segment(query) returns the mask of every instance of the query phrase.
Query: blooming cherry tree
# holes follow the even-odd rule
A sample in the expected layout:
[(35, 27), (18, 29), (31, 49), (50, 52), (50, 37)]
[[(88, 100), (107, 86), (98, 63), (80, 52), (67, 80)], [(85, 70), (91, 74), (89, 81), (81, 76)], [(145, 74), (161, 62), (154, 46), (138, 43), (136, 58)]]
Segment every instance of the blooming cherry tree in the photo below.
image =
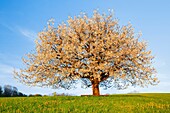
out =
[(146, 50), (146, 42), (142, 41), (138, 41), (140, 36), (134, 36), (134, 31), (131, 25), (129, 24), (125, 26), (121, 27), (118, 25), (118, 21), (114, 19), (112, 13), (107, 14), (100, 14), (96, 10), (91, 18), (84, 14), (73, 18), (69, 17), (67, 23), (63, 23), (54, 28), (54, 20), (49, 21), (48, 25), (46, 29), (39, 33), (38, 38), (36, 41), (36, 52), (28, 54), (23, 60), (26, 65), (26, 69), (21, 69), (19, 73), (15, 71), (15, 77), (21, 82), (25, 83), (29, 85), (46, 86), (52, 86), (52, 88), (60, 88), (71, 89), (78, 80), (82, 81), (83, 86), (88, 87), (92, 87), (93, 95), (97, 96), (100, 95), (99, 86), (106, 88), (104, 89), (115, 87), (119, 89), (123, 89), (129, 86), (134, 86), (138, 85), (143, 87), (149, 84), (154, 85), (158, 83), (158, 81), (155, 75), (155, 70), (152, 66), (152, 59), (155, 58), (151, 55), (151, 51)]

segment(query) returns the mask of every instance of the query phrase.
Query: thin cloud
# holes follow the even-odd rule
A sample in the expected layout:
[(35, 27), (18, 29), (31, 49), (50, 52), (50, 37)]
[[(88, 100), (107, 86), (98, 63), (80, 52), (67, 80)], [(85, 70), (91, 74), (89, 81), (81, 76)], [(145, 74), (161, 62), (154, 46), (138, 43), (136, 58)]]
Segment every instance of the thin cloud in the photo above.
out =
[(16, 25), (12, 26), (14, 25), (9, 25), (4, 23), (0, 23), (0, 25), (12, 32), (17, 33), (19, 32), (21, 34), (28, 39), (32, 41), (34, 41), (36, 39), (37, 35), (38, 34), (33, 31), (28, 29), (26, 29)]
[(12, 74), (14, 68), (12, 66), (3, 64), (0, 64), (0, 75), (3, 74), (1, 75)]
[(19, 32), (24, 36), (30, 40), (33, 41), (36, 39), (37, 35), (36, 33), (30, 30), (21, 28), (18, 28)]
[(17, 31), (14, 29), (16, 28), (12, 26), (4, 23), (0, 23), (0, 25), (12, 32), (13, 32)]

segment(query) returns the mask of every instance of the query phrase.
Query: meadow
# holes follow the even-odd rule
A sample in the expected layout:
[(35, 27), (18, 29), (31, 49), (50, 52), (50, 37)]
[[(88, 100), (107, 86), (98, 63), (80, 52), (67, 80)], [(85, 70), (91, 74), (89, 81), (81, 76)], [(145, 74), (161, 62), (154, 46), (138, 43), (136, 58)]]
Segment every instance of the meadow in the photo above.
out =
[(0, 113), (170, 113), (170, 93), (165, 94), (158, 94), (152, 93), (154, 94), (121, 94), (106, 96), (97, 97), (89, 96), (82, 96), (84, 97), (76, 96), (62, 96), (32, 97), (18, 97), (0, 98)]

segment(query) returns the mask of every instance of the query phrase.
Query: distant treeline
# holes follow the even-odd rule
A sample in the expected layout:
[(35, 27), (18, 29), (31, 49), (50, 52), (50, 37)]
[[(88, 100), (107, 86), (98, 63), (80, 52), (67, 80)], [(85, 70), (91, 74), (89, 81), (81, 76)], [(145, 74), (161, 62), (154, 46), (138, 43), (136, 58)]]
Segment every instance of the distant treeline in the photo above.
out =
[(3, 86), (4, 87), (0, 86), (0, 97), (25, 97), (28, 95), (23, 94), (23, 93), (18, 91), (17, 87), (9, 85), (5, 85)]
[(4, 87), (0, 86), (0, 97), (28, 97), (26, 96), (30, 97), (34, 97), (49, 96), (73, 96), (73, 95), (62, 93), (63, 94), (58, 94), (55, 92), (50, 95), (46, 95), (36, 94), (32, 94), (28, 95), (24, 94), (23, 93), (18, 91), (17, 87), (9, 85), (5, 85), (3, 86)]

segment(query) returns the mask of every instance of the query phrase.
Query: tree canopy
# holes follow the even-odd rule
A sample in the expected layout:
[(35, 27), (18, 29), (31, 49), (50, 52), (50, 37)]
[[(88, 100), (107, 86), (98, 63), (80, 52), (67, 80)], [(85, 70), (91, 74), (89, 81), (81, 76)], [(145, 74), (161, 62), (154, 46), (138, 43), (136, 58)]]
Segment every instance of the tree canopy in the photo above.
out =
[(146, 42), (139, 40), (140, 35), (135, 35), (133, 28), (131, 24), (126, 25), (121, 27), (118, 23), (117, 19), (114, 19), (112, 13), (106, 14), (101, 14), (97, 11), (94, 11), (93, 16), (88, 18), (87, 14), (82, 14), (77, 17), (69, 17), (67, 23), (59, 24), (56, 28), (54, 25), (54, 21), (49, 21), (48, 26), (43, 31), (39, 33), (38, 38), (36, 41), (36, 49), (35, 53), (31, 53), (26, 56), (23, 60), (27, 68), (19, 70), (21, 72), (15, 72), (15, 77), (20, 81), (29, 85), (46, 86), (51, 86), (54, 88), (61, 88), (70, 89), (75, 84), (77, 80), (81, 80), (83, 85), (86, 87), (92, 87), (93, 91), (93, 95), (100, 95), (99, 90), (99, 86), (106, 88), (104, 89), (115, 87), (119, 89), (123, 89), (129, 86), (144, 86), (157, 84), (158, 80), (156, 77), (156, 72), (152, 64), (153, 57), (150, 51), (146, 49), (147, 45)]

